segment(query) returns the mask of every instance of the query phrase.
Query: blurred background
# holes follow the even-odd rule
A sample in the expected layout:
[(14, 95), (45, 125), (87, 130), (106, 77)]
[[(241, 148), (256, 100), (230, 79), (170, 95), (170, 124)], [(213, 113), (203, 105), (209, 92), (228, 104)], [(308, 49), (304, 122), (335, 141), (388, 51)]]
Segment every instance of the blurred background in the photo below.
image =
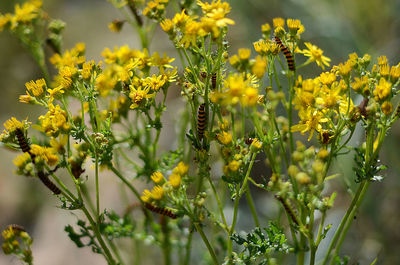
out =
[[(230, 0), (232, 9), (230, 16), (237, 24), (229, 28), (229, 38), (232, 54), (242, 47), (252, 48), (252, 43), (261, 37), (260, 26), (267, 22), (271, 24), (274, 17), (299, 18), (307, 30), (302, 36), (304, 40), (311, 42), (321, 48), (334, 64), (347, 60), (349, 53), (355, 52), (360, 56), (366, 53), (370, 54), (375, 62), (377, 56), (386, 55), (391, 66), (400, 62), (400, 1), (393, 0)], [(14, 168), (12, 160), (18, 153), (2, 148), (0, 152), (0, 227), (2, 231), (9, 223), (23, 224), (34, 238), (33, 253), (36, 264), (105, 264), (101, 256), (91, 253), (90, 249), (77, 249), (63, 231), (65, 224), (75, 223), (76, 218), (70, 213), (57, 208), (58, 203), (38, 181), (13, 174)], [(342, 250), (342, 255), (351, 255), (352, 263), (369, 264), (378, 255), (378, 264), (400, 264), (400, 230), (398, 226), (400, 218), (400, 154), (400, 125), (398, 121), (386, 139), (381, 158), (382, 163), (387, 165), (386, 178), (383, 182), (372, 185), (356, 219), (353, 223)], [(67, 23), (64, 37), (66, 49), (72, 48), (76, 42), (86, 43), (87, 59), (101, 60), (100, 54), (104, 47), (113, 47), (127, 44), (132, 48), (140, 48), (140, 44), (134, 31), (126, 25), (120, 34), (111, 33), (106, 25), (114, 19), (123, 17), (107, 0), (44, 0), (44, 8), (52, 18), (59, 18)], [(18, 103), (18, 96), (25, 93), (25, 82), (41, 77), (39, 70), (30, 56), (9, 32), (0, 32), (0, 88), (2, 92), (0, 99), (0, 123), (14, 115), (19, 119), (40, 115), (42, 110), (34, 106)], [(352, 156), (341, 158), (336, 164), (337, 170), (345, 176), (333, 182), (333, 188), (342, 190), (336, 201), (337, 208), (331, 211), (328, 222), (336, 224), (349, 204), (350, 196), (346, 189), (353, 189)], [(175, 52), (166, 35), (158, 27), (151, 51), (167, 52), (170, 57), (174, 57)], [(0, 6), (0, 13), (13, 12), (13, 6), (20, 1), (2, 0)], [(256, 205), (270, 205), (265, 194), (255, 191)], [(18, 260), (0, 253), (0, 264), (19, 264)], [(113, 190), (103, 188), (106, 200), (113, 198)], [(311, 72), (303, 72), (304, 77), (321, 72), (318, 67), (311, 68)], [(268, 212), (268, 209), (260, 209), (260, 212)], [(104, 182), (110, 181), (105, 177)]]

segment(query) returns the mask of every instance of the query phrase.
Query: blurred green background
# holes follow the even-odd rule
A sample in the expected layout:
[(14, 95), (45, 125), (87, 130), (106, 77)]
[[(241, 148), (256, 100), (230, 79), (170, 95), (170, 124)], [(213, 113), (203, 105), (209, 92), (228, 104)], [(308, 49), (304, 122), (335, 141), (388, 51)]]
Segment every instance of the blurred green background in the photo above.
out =
[[(299, 18), (307, 30), (302, 36), (304, 40), (311, 42), (321, 48), (334, 64), (345, 61), (349, 53), (356, 52), (360, 56), (368, 52), (375, 61), (377, 56), (386, 55), (391, 65), (397, 64), (400, 60), (400, 0), (231, 0), (232, 11), (229, 17), (235, 20), (236, 25), (229, 28), (229, 38), (232, 55), (240, 47), (252, 48), (252, 43), (260, 38), (260, 26), (267, 22), (272, 23), (272, 17)], [(63, 231), (64, 224), (75, 222), (75, 216), (56, 208), (58, 203), (38, 181), (13, 174), (14, 166), (11, 160), (18, 154), (9, 150), (0, 149), (0, 228), (4, 229), (7, 224), (14, 223), (25, 225), (35, 239), (33, 250), (36, 264), (106, 264), (100, 256), (91, 253), (89, 249), (77, 249)], [(375, 183), (371, 188), (345, 242), (342, 254), (352, 256), (352, 264), (368, 264), (378, 255), (378, 264), (400, 264), (400, 230), (398, 226), (400, 218), (400, 154), (400, 125), (396, 124), (386, 139), (381, 159), (389, 168), (386, 172), (386, 179), (381, 183)], [(135, 32), (126, 26), (119, 35), (108, 31), (107, 24), (114, 19), (123, 17), (105, 0), (44, 0), (44, 8), (52, 18), (60, 18), (68, 24), (64, 34), (66, 49), (70, 48), (77, 42), (86, 42), (88, 59), (101, 60), (100, 54), (104, 47), (112, 47), (127, 44), (132, 48), (140, 48)], [(0, 86), (2, 93), (0, 100), (0, 121), (3, 122), (11, 116), (15, 116), (19, 119), (38, 115), (41, 109), (18, 102), (18, 96), (25, 93), (25, 82), (41, 77), (39, 71), (32, 59), (8, 32), (0, 32)], [(331, 186), (342, 190), (336, 201), (337, 208), (331, 211), (328, 222), (336, 224), (349, 203), (350, 195), (346, 190), (354, 186), (351, 160), (352, 156), (337, 161), (337, 170), (345, 176)], [(176, 55), (165, 34), (158, 28), (151, 51), (167, 52), (171, 56)], [(22, 1), (2, 0), (0, 6), (0, 13), (12, 12), (14, 4)], [(0, 254), (0, 264), (19, 264), (17, 260)], [(311, 67), (312, 71), (303, 73), (305, 77), (313, 75), (322, 71), (316, 67)], [(264, 205), (265, 197), (261, 192), (257, 197), (257, 204)], [(362, 134), (355, 138), (355, 144), (362, 140)], [(260, 209), (260, 212), (268, 212), (268, 209)]]

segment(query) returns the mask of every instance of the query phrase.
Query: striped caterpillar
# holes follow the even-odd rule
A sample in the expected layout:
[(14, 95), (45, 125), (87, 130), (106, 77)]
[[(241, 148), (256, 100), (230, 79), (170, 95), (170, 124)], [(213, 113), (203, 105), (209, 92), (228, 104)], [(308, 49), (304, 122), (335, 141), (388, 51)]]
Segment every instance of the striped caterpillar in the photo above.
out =
[(205, 105), (204, 103), (200, 105), (198, 110), (197, 129), (198, 137), (201, 141), (204, 136), (204, 132), (206, 127), (206, 116), (205, 109)]
[(277, 195), (275, 195), (275, 198), (280, 201), (288, 215), (289, 215), (293, 222), (294, 223), (297, 225), (299, 225), (299, 223), (295, 214), (290, 206), (281, 196)]
[(177, 217), (176, 213), (175, 215), (171, 210), (165, 208), (159, 207), (150, 203), (145, 203), (145, 208), (146, 208), (151, 211), (159, 214), (162, 215), (170, 217), (172, 219), (176, 219)]
[(279, 45), (282, 52), (283, 52), (287, 62), (289, 70), (294, 71), (295, 71), (295, 66), (293, 57), (291, 53), (287, 47), (283, 44), (279, 37), (275, 36), (275, 42)]

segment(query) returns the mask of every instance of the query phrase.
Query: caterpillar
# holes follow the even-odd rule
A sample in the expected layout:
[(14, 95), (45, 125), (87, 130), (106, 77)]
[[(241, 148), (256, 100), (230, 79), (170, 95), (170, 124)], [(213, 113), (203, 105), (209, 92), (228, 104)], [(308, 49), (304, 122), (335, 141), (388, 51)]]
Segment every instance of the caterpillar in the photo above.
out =
[(251, 145), (254, 140), (255, 139), (250, 137), (245, 139), (245, 142), (247, 145)]
[(206, 126), (206, 116), (205, 109), (205, 105), (204, 103), (199, 106), (198, 113), (197, 131), (199, 140), (202, 140), (203, 136), (204, 138), (204, 133)]
[(289, 215), (293, 222), (294, 223), (295, 223), (298, 227), (299, 223), (295, 214), (290, 206), (281, 196), (277, 195), (275, 195), (275, 198), (280, 201), (288, 215)]
[(217, 84), (217, 74), (215, 73), (213, 73), (211, 77), (211, 79), (212, 89), (214, 89), (215, 91)]
[(15, 224), (10, 224), (8, 227), (13, 229), (14, 231), (25, 232), (26, 232), (25, 228), (22, 226)]
[(295, 71), (295, 66), (293, 57), (291, 53), (287, 47), (283, 44), (279, 37), (275, 36), (275, 42), (279, 45), (282, 52), (283, 52), (287, 62), (289, 70), (294, 71)]
[(19, 128), (18, 127), (15, 131), (16, 136), (18, 141), (18, 143), (22, 151), (25, 152), (30, 153), (30, 147), (28, 142), (24, 135), (23, 131)]
[(58, 195), (62, 192), (61, 191), (48, 177), (42, 170), (38, 171), (38, 176), (39, 178), (46, 187), (51, 190), (54, 194)]
[(171, 210), (165, 208), (159, 207), (150, 203), (145, 203), (145, 208), (146, 208), (151, 211), (159, 214), (162, 215), (170, 217), (172, 219), (176, 219), (177, 217), (176, 213), (175, 215)]

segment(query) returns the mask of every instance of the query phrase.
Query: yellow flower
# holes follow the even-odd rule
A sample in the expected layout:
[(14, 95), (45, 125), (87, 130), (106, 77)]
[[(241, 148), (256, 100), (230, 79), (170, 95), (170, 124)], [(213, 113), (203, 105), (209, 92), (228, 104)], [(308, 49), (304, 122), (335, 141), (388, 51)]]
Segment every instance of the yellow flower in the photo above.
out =
[(166, 82), (166, 81), (163, 76), (164, 75), (158, 75), (160, 76), (153, 75), (152, 77), (148, 77), (143, 80), (143, 85), (145, 88), (149, 88), (156, 91), (160, 89)]
[(229, 62), (232, 66), (236, 67), (235, 66), (240, 63), (240, 59), (239, 59), (238, 55), (234, 54), (236, 55), (234, 55), (229, 58)]
[(8, 13), (4, 15), (0, 14), (0, 32), (2, 31), (11, 20), (12, 19), (12, 15), (9, 13)]
[(151, 98), (155, 96), (155, 93), (149, 94), (148, 93), (150, 89), (149, 87), (144, 89), (141, 87), (136, 88), (131, 85), (130, 86), (130, 92), (129, 96), (133, 102), (133, 104), (131, 104), (130, 108), (133, 109), (137, 108), (143, 101), (149, 98)]
[(351, 83), (351, 85), (354, 91), (361, 92), (365, 92), (366, 89), (368, 89), (368, 81), (369, 83), (368, 77), (369, 76), (365, 75), (360, 78), (356, 77), (354, 79), (355, 81)]
[(258, 91), (256, 88), (249, 86), (244, 90), (244, 93), (240, 101), (243, 106), (255, 106), (257, 103), (259, 98)]
[(248, 59), (250, 57), (251, 51), (250, 49), (242, 48), (241, 47), (238, 51), (238, 55), (241, 61), (242, 59), (243, 61)]
[(387, 57), (385, 56), (382, 56), (378, 57), (378, 65), (380, 66), (387, 65), (388, 63)]
[(36, 160), (38, 157), (44, 160), (49, 166), (53, 166), (56, 165), (59, 159), (59, 158), (56, 154), (55, 155), (56, 151), (54, 148), (44, 147), (34, 144), (31, 145), (31, 150), (30, 152), (36, 156)]
[(235, 172), (239, 169), (240, 165), (240, 162), (236, 160), (231, 160), (233, 161), (229, 162), (228, 167), (230, 171)]
[(19, 168), (24, 167), (27, 162), (31, 160), (31, 157), (29, 153), (27, 152), (24, 153), (16, 157), (13, 161), (14, 165)]
[(319, 66), (323, 69), (325, 69), (324, 65), (329, 66), (329, 61), (330, 63), (331, 59), (327, 57), (322, 55), (323, 53), (323, 51), (316, 46), (310, 43), (306, 42), (305, 44), (307, 48), (301, 52), (306, 56), (311, 58), (308, 59), (308, 62), (314, 62), (314, 60), (317, 64)]
[(228, 24), (233, 25), (234, 23), (235, 22), (231, 19), (224, 17), (230, 12), (231, 8), (230, 5), (226, 2), (222, 2), (219, 0), (218, 1), (214, 0), (211, 4), (198, 0), (197, 3), (202, 9), (202, 10), (206, 17), (210, 18), (214, 20), (215, 20), (217, 26), (222, 28), (223, 27), (227, 26)]
[(254, 151), (255, 151), (261, 148), (262, 146), (262, 144), (260, 140), (256, 138), (254, 138), (250, 146), (250, 148)]
[(392, 102), (386, 101), (381, 105), (382, 112), (386, 115), (390, 115), (392, 113), (393, 109), (393, 105), (390, 103)]
[(181, 13), (177, 13), (172, 20), (172, 21), (175, 25), (179, 27), (183, 27), (190, 18), (186, 13), (185, 9), (183, 9)]
[(120, 32), (122, 28), (125, 21), (117, 20), (118, 19), (114, 20), (110, 23), (108, 24), (108, 28), (109, 28), (111, 32), (116, 32), (116, 33)]
[(266, 35), (269, 35), (271, 31), (271, 27), (269, 23), (266, 23), (262, 25), (261, 28), (262, 33)]
[(151, 192), (147, 189), (145, 189), (142, 193), (141, 200), (146, 203), (149, 202), (150, 202), (150, 200), (152, 196)]
[(7, 131), (11, 132), (10, 133), (16, 130), (17, 129), (23, 129), (23, 127), (24, 127), (22, 122), (18, 121), (15, 117), (12, 117), (3, 124)]
[(151, 192), (151, 197), (155, 200), (159, 200), (163, 197), (164, 193), (164, 191), (163, 187), (157, 185), (157, 186), (154, 187)]
[(67, 144), (69, 136), (66, 134), (62, 134), (64, 135), (59, 135), (58, 140), (54, 137), (51, 137), (50, 144), (50, 145), (57, 153), (61, 153), (61, 154), (65, 152), (65, 150), (64, 146)]
[(279, 17), (275, 18), (273, 20), (273, 27), (275, 28), (280, 27), (284, 27), (285, 23), (285, 20), (283, 18)]
[(325, 73), (321, 73), (319, 77), (319, 80), (322, 84), (330, 86), (328, 85), (331, 85), (336, 79), (336, 75), (334, 73), (330, 72), (323, 72)]
[(46, 88), (46, 83), (44, 79), (43, 78), (35, 81), (33, 81), (33, 80), (29, 82), (25, 83), (25, 85), (28, 91), (32, 93), (35, 97), (38, 97), (43, 94), (44, 90), (45, 86)]
[(184, 175), (188, 172), (189, 168), (189, 166), (182, 162), (179, 162), (177, 166), (173, 169), (173, 173), (179, 174), (180, 175)]
[(26, 91), (26, 95), (20, 95), (19, 98), (19, 102), (24, 103), (34, 103), (35, 101), (34, 97), (31, 96), (28, 91)]
[(156, 183), (160, 183), (164, 178), (163, 174), (161, 172), (157, 171), (158, 172), (154, 172), (151, 176), (151, 179)]
[(35, 4), (32, 2), (25, 2), (22, 6), (22, 7), (18, 4), (15, 5), (14, 14), (12, 18), (12, 28), (14, 28), (20, 23), (28, 24), (26, 23), (28, 23), (37, 17), (38, 17), (38, 13), (39, 11), (40, 5)]
[(217, 135), (217, 139), (219, 140), (221, 144), (226, 145), (230, 144), (232, 141), (232, 135), (230, 133), (223, 131), (221, 131), (223, 132)]
[(264, 75), (266, 70), (267, 64), (267, 59), (260, 56), (256, 56), (255, 61), (251, 69), (253, 74), (257, 76), (257, 78), (261, 79)]
[(174, 188), (179, 188), (181, 181), (181, 175), (173, 173), (169, 177), (169, 184)]
[(67, 116), (64, 110), (63, 111), (59, 105), (54, 106), (54, 105), (50, 103), (49, 106), (49, 110), (46, 114), (39, 117), (39, 121), (41, 122), (41, 130), (50, 136), (50, 135), (54, 135), (58, 134), (59, 130), (68, 131), (70, 127), (70, 126), (67, 121)]
[(291, 127), (291, 132), (293, 132), (300, 131), (302, 135), (303, 134), (308, 131), (310, 131), (310, 135), (308, 139), (309, 140), (312, 138), (314, 131), (320, 132), (322, 129), (322, 123), (325, 123), (329, 120), (326, 118), (324, 118), (324, 116), (321, 112), (315, 111), (311, 109), (307, 109), (307, 110), (299, 112), (299, 116), (301, 120), (300, 124), (295, 125)]
[(163, 31), (167, 32), (168, 33), (172, 32), (174, 28), (174, 24), (172, 20), (168, 19), (166, 19), (160, 22), (160, 26), (162, 27)]
[(384, 99), (388, 97), (391, 93), (391, 87), (392, 87), (391, 83), (387, 81), (383, 78), (381, 78), (378, 85), (377, 83), (373, 92), (373, 93), (375, 97), (375, 100), (379, 101)]

